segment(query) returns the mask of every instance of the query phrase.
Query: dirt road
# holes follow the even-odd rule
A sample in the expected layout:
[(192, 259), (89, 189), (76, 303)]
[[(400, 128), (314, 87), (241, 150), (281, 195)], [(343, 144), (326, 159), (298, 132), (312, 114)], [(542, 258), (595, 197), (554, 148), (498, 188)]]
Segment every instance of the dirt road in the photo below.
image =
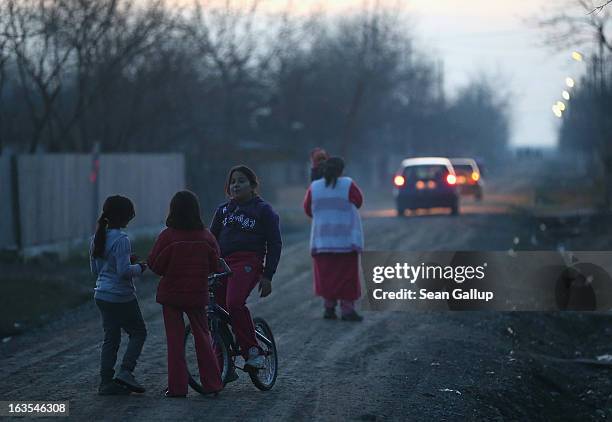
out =
[[(75, 420), (345, 420), (537, 420), (562, 419), (603, 420), (612, 416), (612, 390), (606, 369), (585, 367), (572, 362), (575, 357), (607, 352), (604, 337), (611, 335), (607, 315), (491, 313), (412, 313), (366, 312), (362, 324), (323, 320), (320, 299), (313, 297), (307, 232), (288, 239), (270, 298), (250, 301), (253, 315), (264, 317), (274, 330), (279, 352), (279, 376), (273, 391), (258, 392), (245, 374), (215, 399), (204, 398), (191, 391), (188, 400), (164, 399), (161, 390), (166, 385), (165, 340), (160, 306), (153, 302), (154, 279), (141, 281), (140, 298), (149, 334), (136, 374), (149, 391), (128, 397), (100, 397), (96, 395), (99, 345), (102, 333), (96, 308), (90, 303), (38, 331), (26, 334), (0, 346), (0, 400), (70, 400), (71, 418)], [(503, 211), (491, 213), (490, 202), (482, 205), (470, 204), (470, 211), (456, 218), (442, 214), (415, 216), (401, 219), (374, 213), (364, 220), (367, 250), (506, 250), (514, 245), (514, 238), (528, 239), (534, 224), (528, 217)]]

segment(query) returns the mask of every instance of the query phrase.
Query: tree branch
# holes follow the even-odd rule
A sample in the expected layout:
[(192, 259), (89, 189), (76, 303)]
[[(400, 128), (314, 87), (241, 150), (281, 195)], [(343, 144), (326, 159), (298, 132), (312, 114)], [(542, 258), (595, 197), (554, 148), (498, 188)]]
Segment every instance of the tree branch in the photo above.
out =
[(589, 14), (595, 14), (599, 13), (607, 6), (611, 4), (612, 4), (612, 0), (607, 0), (607, 1), (599, 6), (598, 6), (589, 12)]

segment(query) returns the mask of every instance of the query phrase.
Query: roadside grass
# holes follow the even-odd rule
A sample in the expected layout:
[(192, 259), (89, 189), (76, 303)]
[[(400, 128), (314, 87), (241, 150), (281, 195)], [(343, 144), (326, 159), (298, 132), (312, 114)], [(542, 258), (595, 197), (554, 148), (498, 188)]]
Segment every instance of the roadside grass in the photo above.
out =
[(42, 275), (38, 277), (2, 279), (2, 295), (0, 295), (0, 337), (4, 337), (19, 334), (25, 330), (35, 327), (62, 313), (64, 310), (76, 307), (92, 297), (92, 284), (84, 280), (50, 279)]
[(528, 192), (531, 199), (528, 204), (522, 204), (528, 212), (536, 214), (551, 214), (587, 211), (599, 211), (603, 208), (604, 196), (604, 185), (602, 176), (597, 173), (588, 162), (562, 155), (536, 161), (514, 160), (511, 166), (504, 169), (499, 173), (501, 183), (494, 186), (503, 188), (510, 186), (510, 191), (521, 192)]
[(604, 192), (603, 184), (600, 181), (586, 178), (557, 178), (547, 177), (538, 181), (535, 187), (535, 209), (540, 212), (551, 211), (555, 211), (595, 209), (601, 208), (603, 204)]
[[(0, 298), (0, 338), (19, 334), (25, 330), (31, 329), (52, 319), (68, 309), (74, 308), (92, 299), (95, 278), (89, 271), (89, 246), (84, 242), (74, 247), (63, 260), (58, 254), (46, 253), (30, 258), (23, 262), (16, 258), (4, 260), (7, 264), (0, 284), (2, 291)], [(155, 240), (152, 236), (137, 237), (132, 243), (132, 251), (142, 260), (146, 260)]]

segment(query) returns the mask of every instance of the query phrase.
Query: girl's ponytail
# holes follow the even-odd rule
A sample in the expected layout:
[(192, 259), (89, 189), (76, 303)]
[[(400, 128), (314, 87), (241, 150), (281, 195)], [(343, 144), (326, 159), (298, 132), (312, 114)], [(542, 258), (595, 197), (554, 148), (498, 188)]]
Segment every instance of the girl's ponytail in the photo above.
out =
[(342, 174), (344, 169), (344, 160), (339, 157), (331, 157), (323, 163), (323, 176), (325, 180), (325, 187), (332, 185), (332, 188), (335, 188), (337, 180)]
[(106, 230), (108, 226), (109, 221), (107, 217), (104, 212), (103, 212), (97, 222), (97, 227), (93, 243), (94, 243), (93, 254), (92, 252), (93, 257), (102, 258), (104, 257), (106, 238)]
[(103, 211), (97, 222), (96, 232), (94, 236), (92, 256), (96, 258), (104, 258), (106, 246), (106, 230), (109, 228), (118, 228), (125, 227), (134, 218), (135, 214), (133, 203), (128, 198), (117, 195), (107, 197), (103, 205)]

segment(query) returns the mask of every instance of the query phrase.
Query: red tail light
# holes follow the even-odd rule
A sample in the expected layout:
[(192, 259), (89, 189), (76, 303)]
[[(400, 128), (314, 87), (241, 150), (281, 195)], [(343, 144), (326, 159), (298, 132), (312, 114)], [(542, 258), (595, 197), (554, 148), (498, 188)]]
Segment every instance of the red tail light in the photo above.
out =
[(404, 177), (400, 175), (396, 175), (394, 178), (393, 182), (396, 187), (401, 187), (405, 185), (405, 179)]
[(478, 181), (480, 177), (479, 173), (475, 172), (474, 173), (473, 171), (471, 176), (474, 181)]
[(457, 181), (456, 176), (452, 174), (448, 174), (446, 177), (446, 180), (449, 185), (455, 185)]

